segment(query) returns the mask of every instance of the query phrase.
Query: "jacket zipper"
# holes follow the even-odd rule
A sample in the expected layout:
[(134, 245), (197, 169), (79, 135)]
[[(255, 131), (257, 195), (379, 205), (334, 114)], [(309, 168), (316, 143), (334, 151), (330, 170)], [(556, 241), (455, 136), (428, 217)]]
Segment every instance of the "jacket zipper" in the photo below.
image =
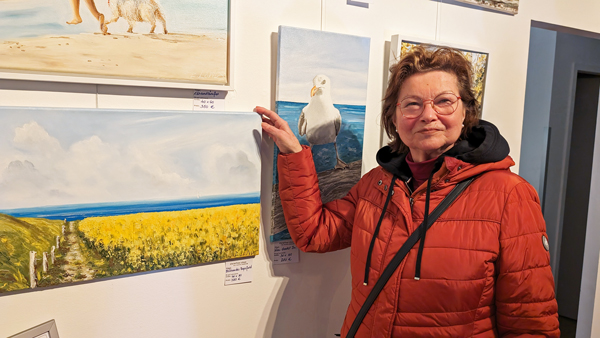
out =
[(409, 199), (411, 211), (411, 215), (412, 214), (413, 208), (414, 200), (412, 196), (413, 192), (409, 184), (412, 178), (413, 177), (409, 178), (404, 182), (409, 192)]
[[(412, 214), (414, 202), (415, 200), (412, 196), (414, 192), (410, 186), (410, 182), (412, 178), (412, 177), (403, 182), (407, 188), (409, 192), (409, 199), (411, 210), (411, 212)], [(436, 184), (431, 186), (432, 191), (433, 189), (433, 188), (437, 186), (442, 180), (443, 179), (441, 179), (437, 181)]]

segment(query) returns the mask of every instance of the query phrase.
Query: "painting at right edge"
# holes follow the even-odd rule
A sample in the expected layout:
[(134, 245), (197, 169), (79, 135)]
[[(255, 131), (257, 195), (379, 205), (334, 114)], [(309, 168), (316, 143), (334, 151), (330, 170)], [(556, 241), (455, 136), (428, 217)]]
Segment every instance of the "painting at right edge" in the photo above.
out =
[(499, 11), (515, 15), (518, 13), (519, 0), (456, 0), (456, 1), (486, 8), (497, 11)]

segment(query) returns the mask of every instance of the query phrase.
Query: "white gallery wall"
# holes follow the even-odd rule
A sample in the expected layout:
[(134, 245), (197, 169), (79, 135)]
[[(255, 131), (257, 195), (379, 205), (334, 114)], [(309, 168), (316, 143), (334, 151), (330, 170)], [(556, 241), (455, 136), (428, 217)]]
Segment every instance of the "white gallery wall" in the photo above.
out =
[[(159, 271), (37, 291), (0, 296), (0, 337), (7, 336), (54, 318), (61, 338), (104, 337), (330, 337), (339, 332), (350, 296), (349, 250), (326, 254), (301, 254), (299, 264), (272, 265), (273, 245), (268, 242), (268, 222), (261, 229), (260, 254), (254, 258), (252, 283), (224, 286), (224, 262), (194, 267)], [(226, 97), (226, 110), (251, 112), (256, 105), (274, 108), (276, 57), (276, 34), (279, 25), (283, 25), (371, 37), (371, 48), (365, 129), (363, 172), (376, 166), (375, 153), (379, 149), (380, 129), (378, 122), (387, 66), (385, 62), (391, 36), (395, 34), (480, 48), (490, 53), (483, 117), (497, 125), (510, 144), (512, 157), (519, 163), (531, 20), (600, 33), (600, 2), (596, 0), (522, 0), (516, 17), (449, 1), (411, 0), (374, 0), (367, 8), (350, 5), (351, 1), (337, 0), (232, 0), (233, 22), (233, 89)], [(193, 90), (127, 87), (100, 85), (0, 80), (0, 105), (21, 106), (191, 110)], [(263, 219), (269, 220), (272, 144), (264, 139), (262, 183)]]

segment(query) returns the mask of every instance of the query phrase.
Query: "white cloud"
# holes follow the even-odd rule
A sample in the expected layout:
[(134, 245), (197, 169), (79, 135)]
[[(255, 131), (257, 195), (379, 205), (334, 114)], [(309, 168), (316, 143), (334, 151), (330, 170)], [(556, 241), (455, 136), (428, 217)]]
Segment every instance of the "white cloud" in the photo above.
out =
[(160, 138), (122, 143), (118, 141), (107, 142), (98, 135), (87, 136), (65, 147), (36, 122), (32, 121), (16, 127), (9, 154), (3, 161), (4, 169), (0, 169), (0, 208), (4, 209), (35, 206), (144, 200), (162, 200), (210, 195), (234, 194), (257, 191), (260, 184), (260, 160), (252, 143), (225, 136), (226, 142), (213, 141), (207, 144), (204, 133), (167, 135)]
[(204, 193), (217, 195), (222, 194), (226, 191), (236, 191), (239, 193), (245, 193), (253, 191), (253, 187), (259, 186), (260, 174), (260, 164), (252, 161), (247, 152), (243, 150), (242, 144), (235, 146), (227, 146), (220, 144), (213, 144), (202, 150), (204, 160), (202, 164), (202, 172), (210, 173), (211, 179), (204, 189)]
[(45, 156), (52, 156), (62, 149), (57, 139), (49, 135), (46, 130), (34, 121), (25, 124), (21, 127), (15, 129), (15, 134), (13, 141), (15, 148), (27, 152), (41, 154), (45, 154)]

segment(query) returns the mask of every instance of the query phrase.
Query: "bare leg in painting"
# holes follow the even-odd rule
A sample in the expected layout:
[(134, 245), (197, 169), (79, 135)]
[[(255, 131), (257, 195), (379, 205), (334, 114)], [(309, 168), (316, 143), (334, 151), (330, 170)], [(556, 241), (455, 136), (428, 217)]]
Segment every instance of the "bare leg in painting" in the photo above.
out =
[[(84, 0), (88, 8), (93, 16), (99, 21), (100, 25), (100, 29), (103, 34), (107, 34), (107, 27), (105, 24), (105, 19), (104, 15), (100, 13), (97, 9), (95, 5), (94, 0)], [(68, 24), (78, 24), (82, 22), (82, 19), (79, 13), (80, 4), (80, 0), (70, 0), (72, 5), (73, 13), (73, 18), (71, 21), (67, 21)]]

